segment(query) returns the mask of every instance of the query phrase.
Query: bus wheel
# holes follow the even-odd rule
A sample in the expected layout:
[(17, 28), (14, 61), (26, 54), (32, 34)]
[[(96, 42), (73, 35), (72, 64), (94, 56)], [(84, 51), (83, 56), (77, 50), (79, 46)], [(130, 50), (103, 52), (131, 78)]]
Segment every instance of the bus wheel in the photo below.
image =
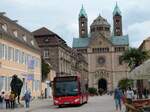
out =
[(87, 101), (85, 101), (85, 104), (89, 102)]
[(59, 108), (62, 108), (62, 105), (59, 105)]

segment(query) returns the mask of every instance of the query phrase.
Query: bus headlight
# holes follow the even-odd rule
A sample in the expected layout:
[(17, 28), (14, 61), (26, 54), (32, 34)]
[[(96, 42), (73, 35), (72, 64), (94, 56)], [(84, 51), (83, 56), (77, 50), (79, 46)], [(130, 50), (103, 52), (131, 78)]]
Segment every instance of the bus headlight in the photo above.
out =
[(56, 103), (58, 103), (58, 101), (56, 100), (53, 101)]
[(74, 102), (77, 102), (81, 99), (77, 98), (79, 99), (75, 99)]

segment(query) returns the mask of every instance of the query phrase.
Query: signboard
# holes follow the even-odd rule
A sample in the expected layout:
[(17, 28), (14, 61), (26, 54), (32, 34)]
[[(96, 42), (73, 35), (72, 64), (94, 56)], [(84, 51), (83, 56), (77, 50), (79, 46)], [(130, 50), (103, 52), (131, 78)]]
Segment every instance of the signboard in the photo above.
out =
[(34, 69), (35, 65), (35, 61), (32, 59), (31, 58), (28, 62), (28, 69)]
[(29, 74), (28, 76), (27, 74), (27, 80), (34, 80), (34, 75), (33, 74)]

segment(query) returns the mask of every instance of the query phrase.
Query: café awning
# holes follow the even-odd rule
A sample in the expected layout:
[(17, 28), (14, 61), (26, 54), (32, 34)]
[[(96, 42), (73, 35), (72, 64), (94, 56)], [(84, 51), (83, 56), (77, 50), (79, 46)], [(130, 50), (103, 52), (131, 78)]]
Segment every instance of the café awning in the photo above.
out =
[(134, 69), (128, 74), (128, 78), (131, 79), (137, 80), (140, 79), (146, 79), (150, 80), (150, 59), (146, 61), (142, 64)]

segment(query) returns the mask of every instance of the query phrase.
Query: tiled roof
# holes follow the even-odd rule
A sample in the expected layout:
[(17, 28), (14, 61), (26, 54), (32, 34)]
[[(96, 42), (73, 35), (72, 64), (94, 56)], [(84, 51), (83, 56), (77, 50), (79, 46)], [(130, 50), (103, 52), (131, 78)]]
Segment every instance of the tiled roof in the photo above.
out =
[(90, 39), (89, 37), (85, 38), (73, 38), (73, 46), (71, 47), (75, 48), (79, 48), (86, 47), (89, 45)]
[[(124, 35), (126, 36), (113, 36), (110, 38), (107, 39), (112, 43), (112, 45), (116, 46), (114, 45), (129, 45), (129, 39), (128, 35)], [(93, 39), (88, 37), (86, 38), (73, 38), (73, 46), (71, 47), (76, 48), (88, 47), (90, 40), (91, 39)]]
[(100, 25), (105, 25), (110, 26), (110, 24), (106, 21), (108, 20), (104, 19), (100, 14), (93, 22), (91, 25), (102, 26)]
[(55, 38), (59, 40), (61, 40), (61, 42), (65, 43), (67, 42), (60, 37), (60, 36), (55, 33), (51, 31), (47, 28), (45, 27), (41, 27), (43, 28), (40, 28), (32, 32), (35, 38), (36, 37), (43, 37), (47, 36), (56, 35), (51, 37)]
[(23, 45), (33, 49), (39, 52), (40, 52), (40, 50), (38, 46), (34, 46), (29, 43), (31, 42), (26, 43), (28, 42), (25, 42), (19, 38), (17, 38), (8, 33), (7, 33), (4, 31), (0, 29), (0, 38), (6, 39), (11, 41), (12, 40), (17, 42)]
[(44, 27), (43, 27), (39, 29), (38, 29), (33, 32), (33, 35), (36, 36), (36, 35), (39, 36), (47, 35), (51, 35), (55, 34), (55, 33)]
[(126, 36), (113, 36), (110, 38), (110, 42), (111, 41), (113, 45), (129, 45), (129, 39), (128, 35), (124, 35)]
[[(3, 37), (7, 38), (7, 36), (10, 41), (11, 39), (17, 42), (19, 42), (24, 45), (28, 45), (27, 46), (36, 50), (39, 50), (39, 48), (31, 32), (25, 28), (9, 18), (4, 15), (0, 15), (0, 17), (2, 20), (0, 21), (2, 25), (3, 24), (6, 23), (7, 25), (7, 30), (9, 31), (4, 31), (4, 29), (0, 28), (1, 39), (2, 37), (5, 38)], [(13, 32), (12, 28), (17, 30), (18, 32), (18, 37), (15, 37), (13, 34), (12, 36)], [(24, 42), (23, 35), (27, 36), (26, 38), (28, 39), (25, 41)], [(34, 45), (30, 42), (33, 41), (34, 43)]]

